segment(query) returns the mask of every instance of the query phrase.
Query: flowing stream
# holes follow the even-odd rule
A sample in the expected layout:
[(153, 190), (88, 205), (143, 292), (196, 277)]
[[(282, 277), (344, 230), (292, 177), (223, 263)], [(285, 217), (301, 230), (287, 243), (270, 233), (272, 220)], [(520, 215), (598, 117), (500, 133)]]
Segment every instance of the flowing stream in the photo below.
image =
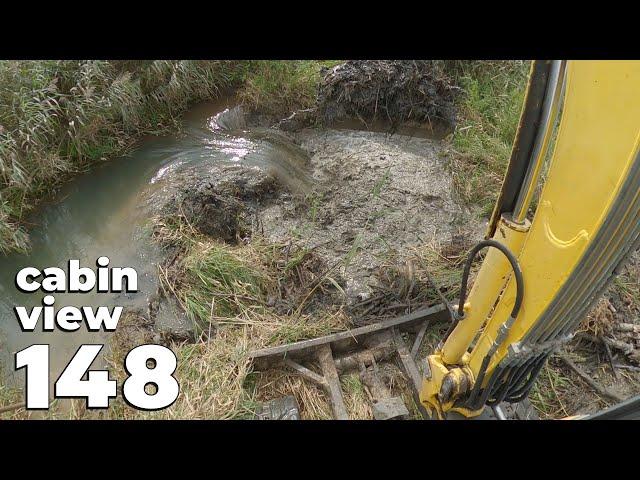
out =
[(266, 169), (292, 189), (304, 188), (308, 181), (304, 170), (306, 157), (301, 150), (281, 135), (267, 129), (247, 129), (241, 109), (233, 108), (233, 98), (195, 106), (184, 116), (184, 130), (175, 136), (144, 138), (132, 154), (97, 165), (90, 171), (72, 180), (50, 202), (45, 202), (29, 220), (32, 249), (27, 255), (13, 254), (0, 258), (0, 358), (5, 376), (21, 382), (25, 374), (14, 370), (14, 353), (32, 344), (43, 343), (51, 345), (51, 379), (55, 379), (82, 343), (103, 343), (108, 333), (90, 333), (85, 326), (74, 332), (43, 332), (41, 319), (34, 332), (22, 332), (13, 307), (39, 307), (46, 292), (20, 293), (15, 284), (15, 276), (22, 267), (31, 266), (38, 268), (59, 267), (66, 271), (69, 259), (78, 259), (81, 266), (95, 269), (97, 257), (109, 256), (111, 267), (132, 267), (138, 272), (138, 293), (118, 293), (55, 293), (55, 307), (71, 306), (96, 308), (100, 306), (146, 307), (148, 298), (157, 288), (156, 266), (160, 256), (149, 237), (149, 220), (156, 206), (169, 191), (175, 175), (188, 168), (191, 173), (214, 162), (243, 163)]

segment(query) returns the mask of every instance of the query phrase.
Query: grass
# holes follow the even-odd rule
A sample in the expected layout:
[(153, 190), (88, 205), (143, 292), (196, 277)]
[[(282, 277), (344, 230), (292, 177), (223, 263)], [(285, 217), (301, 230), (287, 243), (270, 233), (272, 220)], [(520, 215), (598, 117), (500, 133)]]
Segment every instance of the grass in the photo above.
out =
[(341, 386), (345, 402), (345, 407), (351, 420), (362, 420), (373, 419), (370, 401), (362, 381), (357, 373), (350, 373), (341, 377)]
[(626, 303), (635, 307), (636, 311), (640, 311), (640, 263), (637, 258), (631, 260), (624, 269), (614, 280), (611, 288), (618, 292)]
[(8, 385), (4, 382), (5, 376), (0, 364), (0, 419), (5, 419), (14, 418), (25, 411), (22, 409), (14, 408), (12, 407), (24, 402), (24, 398), (21, 390), (12, 386)]
[(247, 105), (267, 114), (278, 114), (311, 107), (316, 103), (317, 90), (320, 79), (320, 68), (325, 67), (331, 67), (341, 62), (337, 61), (297, 61), (293, 62), (281, 61), (263, 61), (248, 61), (247, 69), (251, 72), (239, 93), (240, 100)]
[[(452, 302), (458, 299), (460, 292), (460, 285), (464, 263), (472, 244), (454, 244), (453, 242), (449, 245), (425, 244), (415, 249), (414, 257), (417, 265), (418, 275), (427, 278), (431, 278), (448, 301)], [(481, 263), (482, 255), (478, 255), (472, 266), (469, 283), (470, 286)], [(431, 298), (434, 303), (441, 301), (435, 290), (431, 285)]]
[(453, 175), (454, 187), (464, 202), (479, 207), (480, 213), (485, 217), (490, 215), (500, 189), (511, 151), (523, 102), (530, 62), (521, 61), (497, 62), (479, 62), (456, 62), (450, 69), (452, 74), (464, 92), (458, 105), (459, 115), (459, 123), (452, 140), (453, 154), (450, 165)]
[(162, 134), (180, 127), (179, 116), (193, 103), (217, 97), (223, 91), (235, 88), (241, 101), (250, 107), (274, 114), (283, 115), (295, 109), (308, 107), (314, 102), (320, 68), (337, 62), (297, 61), (48, 61), (0, 61), (0, 253), (28, 250), (28, 236), (23, 226), (24, 217), (44, 199), (56, 192), (60, 185), (76, 174), (86, 170), (96, 163), (124, 153), (134, 147), (136, 140), (146, 134)]
[(371, 192), (373, 198), (378, 198), (383, 190), (389, 182), (391, 171), (389, 167), (385, 172), (383, 176), (378, 180), (376, 182)]
[[(250, 244), (228, 245), (200, 236), (190, 227), (179, 222), (160, 223), (160, 233), (156, 240), (169, 239), (172, 244), (178, 243), (184, 251), (172, 269), (162, 272), (165, 290), (176, 297), (190, 317), (194, 319), (203, 335), (196, 343), (171, 345), (178, 357), (178, 369), (176, 377), (180, 383), (182, 394), (174, 406), (151, 416), (165, 418), (246, 418), (252, 416), (258, 400), (259, 389), (255, 386), (257, 373), (252, 375), (248, 352), (255, 349), (324, 335), (347, 328), (347, 320), (340, 308), (323, 310), (313, 315), (303, 314), (300, 309), (291, 307), (284, 313), (274, 305), (274, 299), (281, 299), (285, 296), (279, 289), (286, 289), (289, 301), (292, 297), (298, 303), (307, 299), (314, 284), (322, 283), (326, 277), (312, 271), (315, 267), (308, 251), (286, 245), (268, 244), (255, 237)], [(121, 414), (128, 418), (141, 414), (126, 408)], [(324, 288), (332, 288), (328, 281)]]
[(561, 418), (569, 416), (571, 409), (566, 403), (564, 398), (574, 386), (570, 378), (566, 376), (560, 368), (547, 362), (539, 374), (537, 379), (529, 395), (530, 401), (539, 414), (541, 418), (545, 419)]
[(250, 303), (259, 303), (263, 300), (261, 296), (261, 288), (266, 280), (263, 272), (251, 267), (228, 245), (213, 243), (198, 243), (189, 252), (183, 261), (185, 274), (183, 278), (185, 283), (181, 288), (182, 294), (180, 298), (189, 317), (195, 322), (206, 322), (212, 317), (231, 317), (240, 313), (240, 308)]

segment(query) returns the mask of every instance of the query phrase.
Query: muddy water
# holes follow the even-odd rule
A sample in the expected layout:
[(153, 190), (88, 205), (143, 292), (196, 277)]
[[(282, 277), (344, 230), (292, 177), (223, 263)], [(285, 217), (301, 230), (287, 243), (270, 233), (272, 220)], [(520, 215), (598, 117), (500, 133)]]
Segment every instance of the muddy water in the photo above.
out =
[(51, 376), (54, 380), (81, 343), (103, 343), (107, 334), (79, 330), (75, 332), (43, 332), (41, 321), (34, 332), (21, 332), (13, 308), (19, 304), (30, 308), (41, 304), (44, 292), (24, 294), (17, 291), (14, 282), (16, 273), (26, 265), (41, 269), (54, 265), (65, 270), (68, 259), (79, 259), (81, 266), (94, 267), (98, 256), (109, 256), (111, 267), (128, 266), (137, 269), (139, 291), (134, 294), (108, 294), (92, 292), (80, 294), (54, 294), (57, 308), (64, 306), (103, 306), (146, 307), (149, 296), (156, 291), (156, 265), (160, 255), (149, 240), (149, 220), (171, 190), (175, 179), (187, 169), (192, 176), (216, 162), (241, 163), (260, 167), (269, 171), (292, 189), (304, 189), (308, 182), (305, 170), (306, 155), (285, 137), (271, 131), (246, 129), (242, 112), (232, 109), (232, 100), (198, 105), (186, 115), (184, 131), (174, 137), (146, 138), (132, 154), (105, 163), (70, 182), (56, 198), (46, 204), (29, 221), (31, 225), (32, 251), (27, 255), (12, 255), (0, 258), (0, 357), (4, 373), (10, 378), (23, 379), (23, 372), (14, 372), (13, 354), (31, 344), (46, 343), (51, 345)]
[(347, 119), (336, 121), (332, 126), (333, 129), (351, 131), (363, 131), (388, 134), (392, 133), (397, 136), (405, 136), (415, 138), (442, 140), (448, 135), (452, 133), (450, 128), (441, 123), (436, 123), (430, 124), (426, 123), (406, 122), (394, 127), (390, 122), (378, 119), (367, 123), (359, 119)]

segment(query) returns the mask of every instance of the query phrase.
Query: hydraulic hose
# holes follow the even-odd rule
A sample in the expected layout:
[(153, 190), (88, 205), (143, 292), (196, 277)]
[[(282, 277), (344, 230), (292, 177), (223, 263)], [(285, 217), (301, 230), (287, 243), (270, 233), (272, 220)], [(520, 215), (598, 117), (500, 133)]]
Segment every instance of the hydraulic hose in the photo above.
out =
[(475, 257), (480, 250), (486, 247), (492, 247), (498, 249), (503, 253), (510, 263), (515, 276), (517, 289), (515, 302), (512, 310), (511, 317), (516, 318), (522, 303), (524, 292), (524, 283), (522, 273), (516, 258), (508, 248), (496, 240), (488, 239), (477, 244), (470, 252), (465, 263), (461, 285), (461, 289), (458, 310), (458, 318), (464, 318), (464, 305), (466, 301), (467, 291), (467, 284), (470, 273), (471, 266)]
[[(475, 402), (485, 376), (490, 360), (507, 333), (517, 316), (521, 307), (524, 294), (524, 282), (522, 272), (515, 256), (506, 246), (497, 241), (492, 239), (488, 239), (480, 242), (471, 250), (466, 260), (463, 272), (459, 304), (456, 319), (456, 326), (460, 319), (464, 319), (464, 305), (466, 301), (468, 279), (473, 261), (480, 250), (487, 247), (492, 247), (498, 249), (505, 255), (511, 266), (515, 277), (516, 285), (516, 298), (509, 318), (503, 327), (502, 331), (495, 340), (492, 348), (487, 354), (483, 360), (478, 376), (469, 398), (468, 402), (472, 404)], [(496, 380), (495, 373), (492, 381)], [(489, 390), (485, 394), (489, 395)], [(452, 327), (449, 331), (453, 331)]]

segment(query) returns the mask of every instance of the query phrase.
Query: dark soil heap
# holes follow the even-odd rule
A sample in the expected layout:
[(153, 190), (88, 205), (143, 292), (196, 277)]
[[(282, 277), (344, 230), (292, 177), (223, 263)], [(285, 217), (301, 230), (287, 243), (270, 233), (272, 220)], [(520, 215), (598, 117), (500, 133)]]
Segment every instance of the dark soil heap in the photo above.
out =
[(443, 71), (438, 62), (428, 60), (414, 61), (366, 61), (358, 60), (346, 62), (333, 68), (323, 71), (323, 79), (319, 88), (318, 101), (318, 116), (321, 122), (330, 125), (338, 121), (353, 118), (366, 122), (377, 119), (387, 121), (394, 127), (404, 122), (413, 121), (420, 123), (440, 122), (452, 130), (455, 125), (455, 114), (454, 99), (458, 89)]
[(232, 244), (236, 243), (238, 239), (250, 233), (257, 204), (277, 196), (283, 190), (273, 176), (267, 174), (256, 167), (219, 165), (211, 167), (208, 176), (193, 179), (191, 183), (178, 190), (164, 207), (164, 216), (180, 215), (201, 234)]

